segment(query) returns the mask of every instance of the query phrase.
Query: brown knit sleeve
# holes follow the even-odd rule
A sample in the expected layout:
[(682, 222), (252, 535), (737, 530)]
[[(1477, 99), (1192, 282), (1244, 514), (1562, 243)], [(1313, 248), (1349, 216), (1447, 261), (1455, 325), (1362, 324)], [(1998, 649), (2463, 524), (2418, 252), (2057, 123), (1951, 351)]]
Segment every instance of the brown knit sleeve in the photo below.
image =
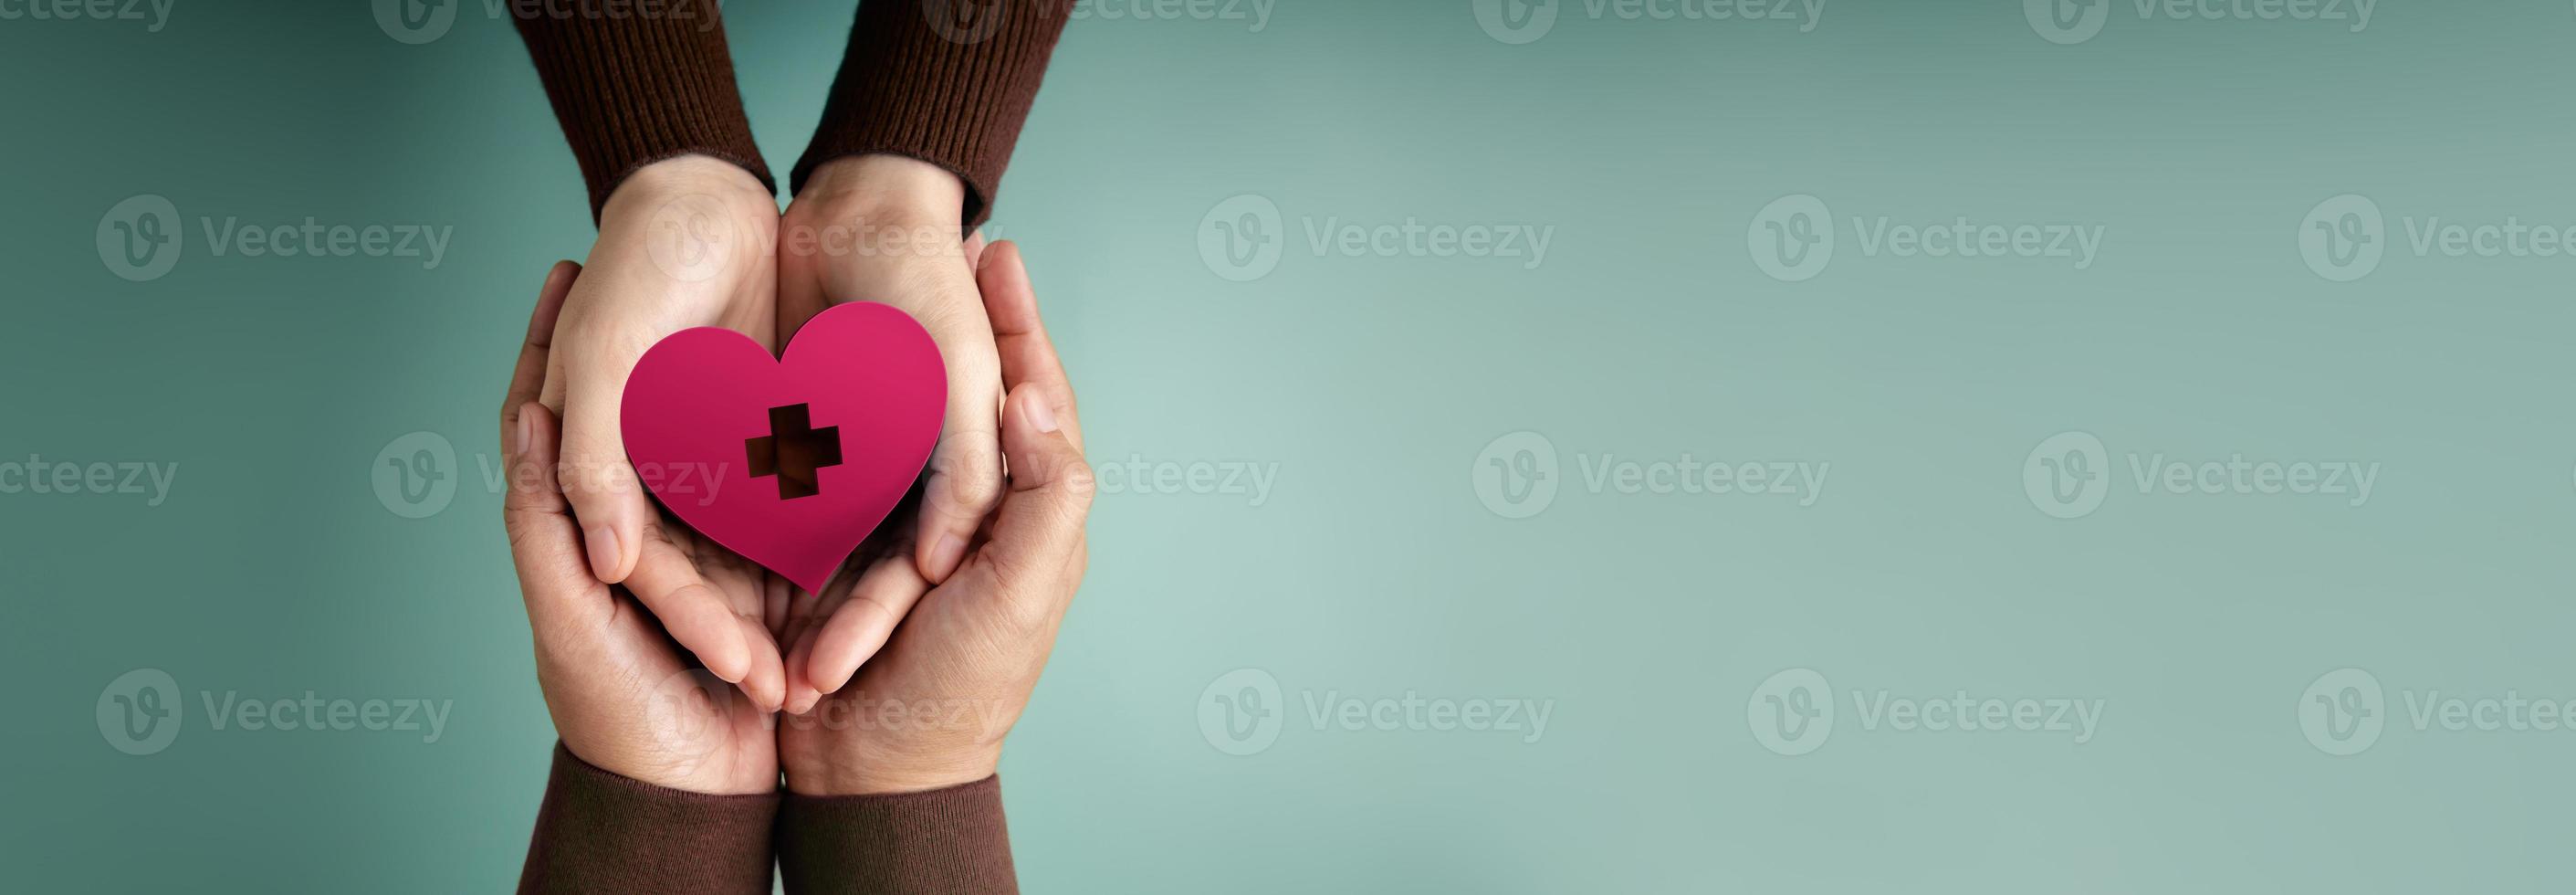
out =
[(885, 152), (919, 159), (956, 173), (967, 187), (962, 219), (971, 228), (986, 216), (1055, 44), (1068, 19), (1072, 0), (863, 0), (858, 11), (844, 56), (815, 137), (792, 171), (791, 188), (800, 188), (815, 166), (842, 156)]
[(710, 795), (665, 788), (626, 778), (587, 764), (559, 744), (518, 890), (522, 893), (691, 893), (698, 895), (765, 895), (771, 891), (771, 837), (779, 803), (778, 795)]
[(755, 145), (736, 83), (716, 2), (641, 4), (616, 0), (558, 0), (529, 15), (512, 15), (587, 183), (595, 218), (618, 183), (636, 170), (653, 162), (688, 154), (703, 154), (741, 166), (774, 191), (775, 185)]
[(907, 895), (912, 892), (951, 895), (1015, 895), (1017, 888), (996, 776), (981, 781), (927, 792), (864, 796), (822, 796), (786, 795), (777, 825), (777, 852), (785, 889), (795, 893), (860, 893), (864, 895)]

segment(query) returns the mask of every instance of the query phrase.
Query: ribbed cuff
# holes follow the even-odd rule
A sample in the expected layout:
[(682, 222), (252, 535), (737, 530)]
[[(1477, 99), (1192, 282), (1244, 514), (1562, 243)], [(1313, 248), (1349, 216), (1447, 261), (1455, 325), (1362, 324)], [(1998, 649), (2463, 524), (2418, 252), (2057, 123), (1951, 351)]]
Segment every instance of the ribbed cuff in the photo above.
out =
[(771, 891), (771, 839), (779, 805), (778, 794), (714, 795), (682, 791), (636, 781), (587, 764), (559, 744), (518, 890), (522, 893), (732, 893), (765, 895)]
[(791, 188), (800, 188), (815, 167), (836, 157), (885, 152), (919, 159), (958, 174), (967, 189), (961, 219), (969, 228), (984, 220), (1072, 5), (1071, 0), (865, 0), (860, 7), (832, 91), (812, 142), (791, 172)]
[(612, 0), (557, 0), (532, 16), (512, 15), (588, 185), (594, 218), (620, 181), (647, 164), (684, 155), (702, 154), (739, 165), (774, 191), (775, 185), (755, 144), (735, 80), (717, 5), (712, 0), (659, 6)]
[(785, 889), (799, 893), (867, 893), (873, 895), (904, 893), (957, 893), (961, 895), (1011, 895), (1017, 891), (997, 776), (972, 783), (919, 793), (826, 797), (787, 794), (777, 824), (777, 851)]

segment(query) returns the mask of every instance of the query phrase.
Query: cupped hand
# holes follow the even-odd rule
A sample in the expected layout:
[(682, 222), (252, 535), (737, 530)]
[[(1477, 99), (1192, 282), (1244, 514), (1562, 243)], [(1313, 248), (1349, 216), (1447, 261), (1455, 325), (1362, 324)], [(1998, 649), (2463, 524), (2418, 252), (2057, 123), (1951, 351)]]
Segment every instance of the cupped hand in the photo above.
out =
[[(769, 598), (763, 576), (734, 574), (748, 563), (661, 516), (627, 457), (620, 428), (620, 405), (627, 380), (640, 357), (663, 337), (688, 327), (719, 326), (742, 332), (764, 345), (776, 345), (776, 201), (758, 181), (738, 166), (701, 156), (685, 156), (649, 165), (623, 180), (601, 210), (599, 240), (563, 302), (535, 398), (563, 421), (557, 477), (590, 572), (600, 582), (625, 585), (657, 617), (666, 631), (718, 678), (737, 683), (763, 706), (776, 707), (783, 699), (783, 663), (762, 611)], [(673, 474), (674, 483), (712, 480), (711, 475)]]
[(1002, 396), (1002, 374), (973, 262), (982, 244), (960, 232), (964, 186), (954, 174), (922, 161), (891, 155), (866, 155), (833, 160), (815, 168), (782, 219), (778, 260), (778, 332), (788, 339), (802, 323), (834, 304), (860, 300), (888, 303), (905, 311), (926, 327), (940, 350), (948, 373), (947, 405), (940, 439), (929, 461), (917, 518), (895, 517), (880, 527), (892, 549), (858, 556), (857, 573), (882, 578), (908, 577), (921, 584), (907, 595), (893, 596), (881, 612), (853, 619), (852, 641), (867, 644), (866, 650), (807, 651), (806, 659), (827, 659), (798, 670), (797, 648), (790, 640), (789, 709), (802, 708), (847, 679), (928, 586), (945, 580), (959, 568), (982, 522), (1001, 495), (1002, 464), (996, 420)]
[(995, 772), (1003, 738), (1021, 713), (1051, 650), (1058, 627), (1083, 574), (1087, 557), (1084, 525), (1093, 492), (1092, 472), (1084, 460), (1072, 392), (1044, 329), (1016, 246), (1004, 241), (981, 253), (981, 304), (990, 313), (1000, 376), (1010, 390), (1000, 413), (999, 438), (1007, 459), (1007, 493), (952, 575), (913, 602), (908, 596), (927, 584), (911, 563), (878, 564), (837, 579), (821, 596), (796, 593), (785, 620), (801, 654), (854, 650), (858, 633), (904, 621), (847, 684), (805, 712), (785, 718), (776, 738), (789, 789), (818, 796), (920, 791), (979, 780)]
[[(536, 400), (558, 335), (557, 314), (585, 276), (578, 265), (563, 261), (549, 274), (504, 402), (502, 428), (509, 484), (504, 517), (533, 635), (538, 679), (559, 736), (574, 755), (595, 766), (635, 780), (695, 792), (729, 794), (774, 792), (779, 772), (770, 712), (688, 661), (664, 633), (676, 616), (685, 626), (731, 623), (729, 612), (717, 620), (694, 617), (723, 593), (761, 593), (765, 572), (726, 551), (706, 552), (683, 539), (647, 553), (687, 564), (706, 581), (704, 593), (679, 594), (685, 606), (639, 603), (640, 592), (600, 582), (585, 561), (583, 535), (557, 477), (566, 438), (553, 412)], [(775, 678), (746, 682), (748, 690), (776, 689)]]

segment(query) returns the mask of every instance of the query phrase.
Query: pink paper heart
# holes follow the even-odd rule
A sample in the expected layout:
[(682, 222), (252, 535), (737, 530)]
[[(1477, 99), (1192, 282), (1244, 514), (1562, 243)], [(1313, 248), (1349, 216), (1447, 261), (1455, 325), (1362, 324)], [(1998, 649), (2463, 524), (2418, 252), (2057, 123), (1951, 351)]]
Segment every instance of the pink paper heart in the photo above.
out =
[(944, 364), (930, 335), (907, 314), (887, 304), (856, 302), (834, 306), (808, 321), (777, 359), (748, 336), (720, 327), (698, 327), (671, 334), (646, 351), (631, 375), (621, 403), (621, 426), (627, 451), (640, 477), (665, 506), (698, 532), (808, 590), (819, 591), (840, 564), (898, 504), (924, 467), (938, 437), (946, 398)]

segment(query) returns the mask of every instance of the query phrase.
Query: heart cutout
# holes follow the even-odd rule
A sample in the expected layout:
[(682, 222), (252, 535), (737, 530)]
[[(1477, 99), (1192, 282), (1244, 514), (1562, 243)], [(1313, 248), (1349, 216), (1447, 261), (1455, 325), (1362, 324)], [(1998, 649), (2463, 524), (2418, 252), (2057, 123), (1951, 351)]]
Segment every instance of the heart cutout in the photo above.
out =
[(945, 367), (933, 339), (913, 318), (888, 304), (855, 302), (835, 306), (810, 319), (777, 358), (747, 335), (719, 327), (694, 327), (663, 338), (643, 355), (630, 377), (621, 401), (621, 430), (635, 471), (663, 505), (698, 532), (814, 593), (904, 497), (924, 467), (937, 440), (946, 398)]

